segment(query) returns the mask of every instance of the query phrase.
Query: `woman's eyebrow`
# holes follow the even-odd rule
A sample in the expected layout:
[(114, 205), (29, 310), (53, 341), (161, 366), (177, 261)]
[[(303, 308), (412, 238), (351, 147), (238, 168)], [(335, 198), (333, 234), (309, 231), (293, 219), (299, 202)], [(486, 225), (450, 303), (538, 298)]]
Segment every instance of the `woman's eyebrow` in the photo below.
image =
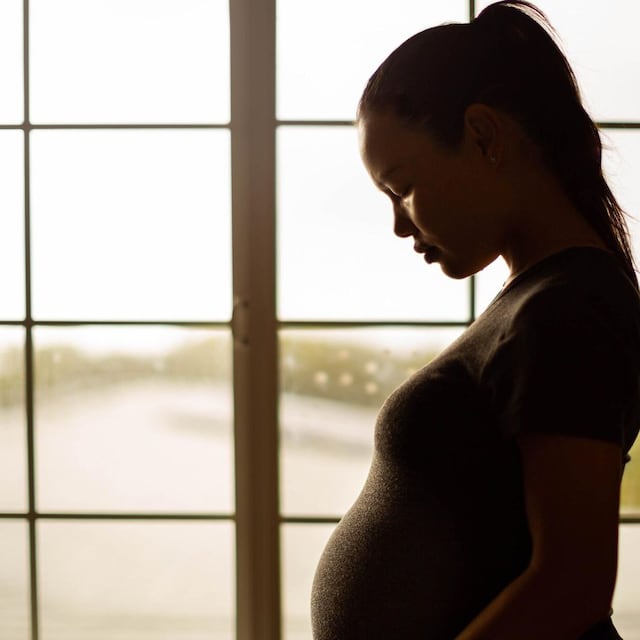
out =
[(379, 188), (384, 189), (386, 188), (384, 183), (397, 171), (401, 168), (401, 165), (397, 164), (399, 165), (394, 165), (380, 174), (377, 180), (375, 181)]

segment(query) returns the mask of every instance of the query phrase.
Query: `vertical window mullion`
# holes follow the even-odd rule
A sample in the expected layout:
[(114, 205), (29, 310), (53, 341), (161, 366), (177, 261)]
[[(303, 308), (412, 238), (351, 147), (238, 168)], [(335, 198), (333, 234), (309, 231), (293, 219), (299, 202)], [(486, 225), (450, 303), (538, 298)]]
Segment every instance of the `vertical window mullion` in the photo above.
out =
[(234, 317), (234, 389), (236, 480), (237, 640), (280, 640), (280, 607), (278, 485), (277, 333), (275, 291), (275, 0), (234, 0), (230, 2), (231, 44), (231, 102)]
[[(477, 283), (475, 275), (472, 275), (469, 279), (469, 321), (470, 323), (474, 321), (476, 317), (476, 293)], [(469, 14), (468, 18), (469, 22), (474, 20), (476, 11), (475, 4), (475, 0), (469, 0)]]
[(28, 494), (29, 560), (30, 606), (31, 640), (39, 640), (39, 617), (37, 571), (37, 517), (35, 495), (34, 380), (34, 361), (32, 331), (33, 326), (31, 284), (30, 179), (30, 131), (29, 62), (29, 0), (23, 0), (23, 59), (24, 115), (23, 129), (24, 141), (24, 216), (25, 274), (25, 406), (27, 449)]

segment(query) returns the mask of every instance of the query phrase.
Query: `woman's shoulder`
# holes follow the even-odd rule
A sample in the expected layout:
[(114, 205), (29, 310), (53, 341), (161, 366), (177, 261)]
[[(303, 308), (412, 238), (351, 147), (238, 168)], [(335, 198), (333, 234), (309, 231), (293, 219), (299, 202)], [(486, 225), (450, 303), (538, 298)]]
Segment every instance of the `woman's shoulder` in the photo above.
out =
[(505, 432), (536, 431), (579, 436), (620, 443), (625, 453), (636, 438), (640, 416), (640, 299), (636, 288), (614, 256), (601, 252), (580, 250), (553, 256), (513, 283), (494, 314), (501, 319), (500, 338), (488, 355), (481, 379), (489, 390)]
[(533, 321), (556, 325), (565, 322), (585, 322), (590, 318), (617, 325), (635, 326), (640, 332), (640, 296), (636, 282), (632, 281), (614, 254), (594, 247), (573, 247), (547, 257), (512, 281), (503, 295), (503, 300), (511, 309), (514, 322)]

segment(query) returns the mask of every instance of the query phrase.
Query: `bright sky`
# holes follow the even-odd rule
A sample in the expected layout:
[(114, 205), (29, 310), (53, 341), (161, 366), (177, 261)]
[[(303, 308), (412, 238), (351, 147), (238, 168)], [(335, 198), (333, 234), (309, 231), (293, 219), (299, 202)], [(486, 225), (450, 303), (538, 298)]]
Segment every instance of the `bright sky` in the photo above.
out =
[[(231, 295), (229, 136), (225, 130), (139, 131), (56, 131), (33, 131), (31, 143), (31, 185), (33, 310), (36, 319), (229, 320)], [(226, 122), (229, 116), (227, 2), (216, 0), (30, 0), (31, 118), (35, 123)], [(359, 162), (355, 132), (345, 127), (314, 128), (282, 127), (278, 132), (278, 307), (282, 319), (463, 320), (467, 317), (467, 282), (453, 282), (413, 253), (410, 241), (397, 240), (391, 232), (391, 211), (384, 197), (374, 189)], [(467, 0), (326, 0), (321, 3), (298, 0), (278, 0), (278, 116), (282, 119), (352, 119), (359, 93), (376, 66), (400, 42), (422, 28), (446, 21), (467, 21)], [(600, 120), (640, 120), (640, 49), (635, 31), (640, 10), (632, 0), (539, 0), (564, 42), (593, 116)], [(19, 320), (24, 314), (24, 261), (22, 132), (0, 130), (0, 173), (5, 179), (0, 194), (0, 317)], [(0, 122), (10, 124), (23, 120), (21, 0), (2, 0), (0, 8)], [(635, 177), (640, 163), (640, 131), (605, 133), (613, 147), (604, 160), (615, 191), (628, 210), (640, 216), (640, 185)], [(500, 262), (479, 276), (480, 309), (493, 297), (507, 274)]]

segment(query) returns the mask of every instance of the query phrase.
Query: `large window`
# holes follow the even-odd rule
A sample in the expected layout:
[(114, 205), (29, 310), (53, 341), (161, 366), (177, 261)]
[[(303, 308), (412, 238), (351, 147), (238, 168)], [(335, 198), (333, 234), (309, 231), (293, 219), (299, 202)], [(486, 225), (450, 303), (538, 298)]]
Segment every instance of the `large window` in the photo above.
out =
[[(407, 243), (392, 236), (389, 206), (374, 190), (360, 163), (352, 120), (358, 96), (370, 73), (392, 48), (419, 29), (445, 21), (466, 21), (486, 4), (470, 0), (325, 0), (3, 0), (0, 6), (0, 169), (4, 178), (0, 198), (0, 515), (0, 638), (8, 640), (310, 640), (309, 597), (312, 574), (327, 537), (360, 490), (369, 466), (375, 415), (388, 392), (450, 342), (484, 309), (507, 275), (500, 260), (468, 281), (453, 281), (418, 260)], [(640, 215), (640, 91), (631, 80), (640, 74), (640, 53), (633, 29), (640, 14), (629, 1), (539, 0), (560, 34), (608, 148), (604, 162), (616, 193), (628, 211)], [(616, 622), (625, 638), (640, 638), (640, 448), (638, 444), (624, 478), (619, 576), (614, 605)], [(633, 225), (635, 248), (640, 258), (640, 229)]]

